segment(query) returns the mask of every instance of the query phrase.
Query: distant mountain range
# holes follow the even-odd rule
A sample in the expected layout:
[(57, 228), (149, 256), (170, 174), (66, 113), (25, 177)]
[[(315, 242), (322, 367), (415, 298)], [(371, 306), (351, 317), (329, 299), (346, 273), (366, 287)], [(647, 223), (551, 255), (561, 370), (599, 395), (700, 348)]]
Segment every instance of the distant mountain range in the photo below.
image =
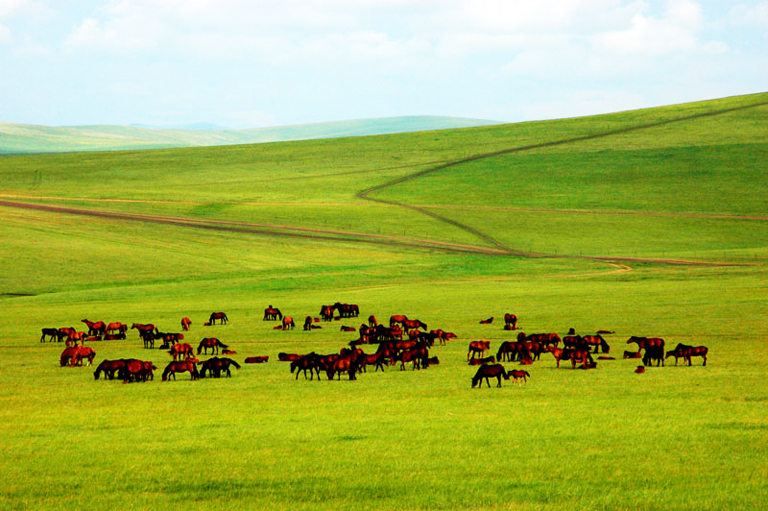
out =
[(400, 117), (340, 121), (289, 126), (240, 130), (222, 129), (210, 124), (202, 123), (186, 126), (182, 129), (145, 127), (140, 125), (126, 126), (101, 125), (87, 126), (55, 127), (7, 123), (0, 122), (0, 155), (37, 153), (122, 150), (244, 144), (387, 134), (472, 127), (501, 124), (497, 121), (438, 116), (408, 116)]

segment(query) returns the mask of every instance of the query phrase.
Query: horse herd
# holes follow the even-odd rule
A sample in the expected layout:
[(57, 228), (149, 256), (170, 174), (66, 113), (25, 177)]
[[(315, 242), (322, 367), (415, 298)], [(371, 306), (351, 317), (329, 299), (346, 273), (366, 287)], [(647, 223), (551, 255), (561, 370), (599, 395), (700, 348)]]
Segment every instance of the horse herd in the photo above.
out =
[[(427, 323), (398, 314), (390, 317), (388, 326), (380, 324), (372, 314), (358, 329), (342, 325), (341, 331), (358, 331), (359, 337), (333, 354), (305, 353), (278, 353), (278, 361), (290, 362), (290, 370), (297, 380), (301, 372), (310, 381), (324, 373), (327, 379), (332, 380), (346, 373), (350, 380), (356, 380), (358, 374), (373, 366), (374, 372), (399, 363), (402, 372), (408, 363), (416, 371), (439, 363), (438, 357), (430, 357), (429, 349), (437, 343), (444, 345), (457, 334), (439, 329), (428, 330)], [(603, 335), (615, 332), (602, 330), (593, 335), (578, 335), (572, 329), (562, 337), (556, 333), (517, 334), (517, 340), (501, 341), (495, 356), (484, 356), (490, 349), (490, 340), (470, 341), (466, 358), (468, 365), (480, 365), (472, 381), (472, 387), (482, 387), (483, 379), (490, 388), (489, 378), (496, 378), (500, 388), (502, 379), (525, 383), (531, 374), (524, 370), (506, 370), (501, 362), (518, 362), (522, 365), (530, 365), (539, 360), (543, 353), (551, 353), (559, 369), (561, 362), (570, 362), (572, 368), (593, 369), (598, 366), (592, 354), (604, 353), (597, 360), (611, 360), (610, 347)], [(176, 374), (189, 372), (191, 379), (231, 377), (231, 367), (241, 368), (234, 359), (217, 356), (237, 354), (216, 337), (204, 337), (195, 350), (191, 344), (180, 342), (185, 338), (183, 333), (163, 333), (153, 324), (134, 323), (130, 328), (137, 330), (145, 348), (154, 348), (154, 341), (160, 338), (173, 359), (163, 371), (162, 380), (176, 379)], [(73, 328), (43, 328), (40, 341), (66, 341), (67, 346), (60, 356), (60, 366), (92, 365), (96, 352), (84, 342), (98, 340), (125, 339), (128, 326), (122, 322), (108, 323), (83, 319), (88, 331), (78, 332)], [(701, 357), (706, 367), (708, 347), (679, 344), (673, 350), (665, 351), (665, 342), (662, 338), (631, 336), (626, 344), (637, 344), (637, 351), (625, 351), (623, 358), (642, 359), (643, 364), (635, 372), (642, 372), (654, 363), (664, 366), (664, 359), (674, 357), (676, 366), (680, 358), (690, 366), (694, 357)], [(119, 379), (125, 383), (152, 381), (157, 368), (152, 362), (134, 359), (103, 360), (94, 373), (94, 378)], [(319, 316), (326, 321), (360, 315), (357, 304), (343, 304), (338, 302), (333, 305), (322, 305)], [(294, 320), (271, 305), (264, 312), (264, 321), (279, 321), (278, 329), (289, 329)], [(214, 312), (203, 325), (225, 324), (229, 321), (225, 312)], [(503, 330), (517, 330), (517, 316), (507, 313)], [(304, 330), (311, 330), (320, 319), (307, 315)], [(246, 363), (266, 363), (268, 356), (246, 357)], [(372, 343), (377, 346), (375, 352), (367, 353), (359, 346)], [(181, 320), (182, 330), (188, 331), (192, 322), (187, 316)], [(217, 355), (202, 362), (195, 355), (206, 354)], [(492, 325), (494, 317), (479, 322)]]

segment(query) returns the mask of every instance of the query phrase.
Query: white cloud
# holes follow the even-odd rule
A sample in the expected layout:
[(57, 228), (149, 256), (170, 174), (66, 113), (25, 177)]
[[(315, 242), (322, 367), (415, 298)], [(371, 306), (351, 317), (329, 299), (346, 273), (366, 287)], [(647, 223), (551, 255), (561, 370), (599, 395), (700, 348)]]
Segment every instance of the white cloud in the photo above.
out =
[(735, 6), (730, 10), (729, 15), (730, 19), (737, 25), (759, 26), (760, 27), (768, 28), (768, 2), (762, 2), (755, 5), (740, 4)]

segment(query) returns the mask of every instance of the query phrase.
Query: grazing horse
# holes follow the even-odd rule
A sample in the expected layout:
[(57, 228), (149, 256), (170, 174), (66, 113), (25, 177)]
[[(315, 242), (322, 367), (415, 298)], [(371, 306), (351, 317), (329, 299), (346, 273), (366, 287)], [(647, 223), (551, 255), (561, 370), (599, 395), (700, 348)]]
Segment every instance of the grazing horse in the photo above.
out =
[(189, 328), (191, 324), (192, 323), (190, 318), (186, 317), (182, 318), (181, 321), (182, 331), (189, 331)]
[(107, 325), (102, 321), (92, 322), (86, 319), (80, 321), (84, 323), (89, 327), (88, 335), (102, 336), (106, 333), (106, 329)]
[(101, 373), (103, 372), (105, 379), (113, 380), (115, 373), (121, 369), (125, 366), (125, 359), (109, 360), (104, 359), (99, 365), (94, 373), (95, 380), (98, 380)]
[(229, 347), (222, 343), (219, 339), (215, 338), (204, 338), (200, 343), (197, 349), (197, 355), (201, 354), (201, 350), (205, 354), (207, 354), (207, 351), (210, 347), (212, 353), (218, 355), (219, 348), (226, 349)]
[(515, 314), (507, 313), (504, 316), (505, 325), (505, 329), (508, 330), (513, 330), (517, 329), (516, 323), (518, 318)]
[(589, 349), (572, 349), (570, 359), (572, 363), (572, 368), (576, 368), (578, 363), (582, 369), (592, 368), (596, 367), (596, 364), (591, 356)]
[(153, 334), (156, 330), (156, 326), (153, 324), (145, 324), (133, 323), (130, 329), (138, 329), (140, 337), (147, 334)]
[(559, 369), (559, 365), (562, 360), (569, 360), (572, 358), (573, 350), (569, 348), (559, 348), (549, 345), (544, 348), (544, 351), (552, 353), (554, 357), (557, 362), (557, 366)]
[(200, 377), (204, 378), (207, 371), (212, 378), (220, 378), (222, 371), (226, 371), (226, 375), (229, 379), (231, 376), (230, 366), (233, 366), (238, 369), (242, 368), (237, 362), (229, 358), (222, 358), (214, 357), (203, 362), (200, 371)]
[(516, 342), (504, 341), (501, 345), (497, 353), (496, 358), (500, 362), (505, 360), (514, 361), (519, 358), (521, 359), (526, 358), (526, 356), (530, 357), (530, 353), (529, 344), (522, 342)]
[(453, 338), (455, 338), (458, 336), (452, 332), (447, 332), (441, 329), (431, 330), (429, 334), (435, 334), (437, 339), (440, 341), (440, 345), (445, 345), (447, 341)]
[(320, 379), (320, 365), (319, 357), (320, 356), (313, 352), (292, 361), (290, 367), (292, 373), (296, 372), (296, 379), (298, 379), (299, 372), (303, 371), (305, 379), (307, 379), (307, 369), (310, 373), (310, 380), (314, 379), (314, 373), (317, 372), (318, 382)]
[(610, 353), (610, 347), (603, 337), (598, 334), (596, 335), (587, 335), (583, 337), (584, 343), (590, 347), (594, 345), (594, 353), (598, 353), (601, 348), (604, 354)]
[(480, 321), (479, 324), (489, 324), (493, 323), (494, 317), (490, 317), (490, 318), (483, 320)]
[(154, 371), (158, 368), (150, 361), (143, 361), (134, 359), (124, 360), (125, 364), (124, 367), (120, 369), (119, 376), (123, 381), (123, 383), (138, 382), (140, 381), (145, 382), (149, 379), (154, 379)]
[(308, 331), (312, 330), (313, 322), (312, 316), (306, 316), (304, 321), (303, 328), (304, 331)]
[(91, 366), (96, 354), (91, 347), (75, 346), (66, 348), (62, 353), (60, 359), (60, 365), (63, 366), (68, 365), (72, 367), (77, 366), (82, 366), (82, 362), (84, 359), (88, 360), (88, 365)]
[(341, 356), (333, 361), (331, 365), (326, 370), (327, 380), (332, 381), (337, 373), (340, 381), (342, 372), (347, 372), (350, 380), (357, 380), (356, 375), (359, 369), (359, 364), (357, 361), (357, 357), (353, 356)]
[(632, 336), (627, 340), (627, 344), (636, 343), (638, 346), (638, 352), (642, 351), (641, 350), (650, 346), (660, 346), (663, 350), (666, 342), (660, 338), (652, 338), (636, 336)]
[(61, 340), (61, 331), (57, 328), (42, 328), (42, 334), (40, 342), (44, 342), (46, 336), (50, 336), (50, 340), (52, 343), (55, 339), (59, 341)]
[(424, 347), (415, 347), (409, 350), (405, 350), (396, 355), (394, 361), (401, 361), (401, 371), (405, 371), (405, 363), (412, 362), (412, 369), (425, 369), (428, 365), (428, 357), (429, 359), (428, 350)]
[(657, 367), (660, 365), (664, 366), (664, 358), (665, 354), (663, 345), (657, 345), (645, 346), (645, 353), (642, 360), (645, 366), (650, 366), (655, 359), (657, 363)]
[(530, 375), (527, 371), (523, 370), (512, 370), (508, 372), (508, 376), (512, 377), (515, 382), (518, 383), (518, 380), (522, 379), (524, 383), (528, 384), (527, 383), (527, 378), (531, 376)]
[(384, 372), (384, 362), (386, 362), (386, 353), (377, 351), (376, 353), (370, 354), (363, 354), (359, 359), (360, 367), (363, 372), (367, 372), (366, 366), (371, 365), (375, 365), (375, 372), (380, 369)]
[(59, 328), (59, 335), (58, 342), (61, 342), (63, 338), (70, 338), (74, 335), (76, 334), (76, 330), (74, 328), (70, 327), (66, 327), (62, 328)]
[(259, 363), (267, 363), (269, 359), (269, 356), (254, 356), (250, 357), (247, 357), (244, 362), (248, 364)]
[(374, 327), (378, 325), (379, 324), (375, 316), (373, 315), (369, 315), (368, 320), (368, 324), (370, 327)]
[(173, 360), (175, 361), (183, 355), (185, 357), (194, 355), (194, 349), (190, 344), (186, 343), (172, 345), (168, 353), (173, 356)]
[(282, 319), (282, 330), (294, 329), (295, 325), (293, 318), (290, 316), (284, 316)]
[(333, 305), (322, 305), (321, 307), (320, 314), (321, 318), (325, 321), (329, 321), (333, 320), (334, 313), (334, 309), (335, 310)]
[(490, 389), (489, 377), (496, 377), (498, 381), (497, 387), (501, 387), (501, 380), (502, 376), (505, 380), (509, 380), (509, 376), (502, 364), (490, 364), (488, 365), (482, 365), (478, 370), (472, 380), (472, 389), (479, 385), (478, 388), (482, 388), (482, 382), (483, 378)]
[(402, 325), (406, 330), (411, 329), (418, 329), (420, 328), (426, 331), (428, 325), (417, 319), (412, 320), (408, 319), (404, 321), (403, 320)]
[(483, 357), (486, 350), (490, 349), (490, 341), (484, 340), (479, 340), (477, 341), (471, 341), (468, 349), (467, 360), (470, 360), (470, 354), (473, 359), (477, 353), (481, 357)]
[(695, 347), (682, 344), (678, 344), (674, 350), (667, 352), (666, 357), (675, 356), (676, 366), (678, 362), (678, 358), (682, 358), (688, 363), (688, 367), (692, 365), (691, 357), (696, 356), (701, 356), (703, 359), (703, 366), (707, 365), (708, 348), (705, 346), (701, 346)]
[(215, 312), (210, 315), (209, 320), (210, 325), (215, 325), (216, 320), (219, 320), (220, 324), (224, 324), (228, 323), (228, 318), (225, 312)]
[(408, 321), (408, 320), (407, 316), (403, 315), (392, 315), (389, 321), (390, 327), (394, 326), (394, 325), (398, 324), (402, 325), (404, 321)]
[(168, 376), (173, 376), (173, 379), (176, 380), (176, 373), (189, 372), (193, 381), (199, 379), (199, 373), (195, 363), (188, 360), (183, 361), (173, 361), (168, 364), (163, 372), (162, 379), (163, 382), (168, 381)]
[(339, 312), (339, 317), (355, 317), (359, 316), (359, 306), (356, 304), (348, 304), (337, 302), (332, 306)]
[[(528, 341), (537, 342), (544, 346), (553, 345), (557, 347), (561, 341), (560, 336), (556, 333), (536, 333), (538, 334), (523, 335), (524, 339)], [(518, 334), (518, 340), (520, 340), (520, 334)]]
[(263, 320), (282, 320), (283, 316), (281, 312), (278, 308), (274, 308), (271, 304), (264, 311), (264, 315)]

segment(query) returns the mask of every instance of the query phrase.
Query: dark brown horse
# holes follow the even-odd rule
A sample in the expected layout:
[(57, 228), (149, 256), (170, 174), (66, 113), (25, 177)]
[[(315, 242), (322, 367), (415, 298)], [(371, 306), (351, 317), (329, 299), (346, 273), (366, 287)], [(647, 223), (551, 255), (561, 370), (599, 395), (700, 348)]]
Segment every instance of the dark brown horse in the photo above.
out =
[(267, 363), (269, 359), (269, 356), (254, 356), (250, 357), (247, 357), (244, 362), (247, 364), (263, 363)]
[(654, 360), (657, 362), (657, 368), (659, 365), (663, 366), (664, 362), (665, 354), (663, 345), (657, 344), (652, 344), (654, 345), (645, 346), (645, 352), (642, 360), (645, 366), (650, 366)]
[(509, 376), (502, 364), (490, 364), (481, 366), (477, 371), (475, 375), (472, 379), (472, 389), (479, 385), (479, 388), (482, 388), (482, 380), (485, 379), (487, 386), (490, 388), (489, 378), (493, 377), (497, 378), (498, 382), (497, 387), (501, 387), (501, 377), (509, 381)]
[(514, 361), (518, 359), (526, 358), (526, 356), (530, 357), (530, 352), (528, 343), (522, 342), (504, 341), (497, 352), (496, 359), (501, 362), (506, 360), (510, 361)]
[(98, 380), (101, 373), (104, 372), (104, 378), (110, 380), (114, 379), (115, 373), (125, 366), (125, 359), (109, 360), (104, 359), (99, 365), (94, 373), (94, 379)]
[(598, 334), (596, 335), (587, 335), (583, 337), (583, 341), (586, 345), (590, 347), (594, 346), (594, 353), (598, 353), (601, 348), (604, 354), (610, 353), (610, 347), (603, 337)]
[(42, 334), (40, 342), (45, 342), (45, 337), (50, 335), (50, 340), (52, 343), (55, 339), (60, 342), (62, 336), (61, 331), (57, 328), (42, 328)]
[(120, 333), (125, 334), (128, 329), (127, 325), (120, 322), (112, 322), (107, 325), (105, 332), (113, 334), (116, 333)]
[(517, 329), (517, 326), (516, 326), (518, 318), (515, 314), (507, 313), (504, 316), (505, 325), (505, 329), (508, 330), (513, 330)]
[(495, 363), (497, 359), (493, 356), (488, 356), (490, 357), (478, 358), (474, 358), (469, 361), (469, 365), (479, 365)]
[(695, 347), (679, 343), (674, 350), (667, 352), (666, 357), (675, 356), (675, 365), (679, 364), (677, 359), (682, 358), (686, 361), (688, 366), (692, 365), (691, 357), (696, 356), (701, 356), (703, 359), (703, 366), (707, 365), (708, 348), (705, 346), (699, 346)]
[(211, 349), (212, 354), (218, 355), (219, 351), (219, 348), (226, 349), (229, 347), (222, 343), (219, 339), (215, 338), (204, 338), (200, 343), (197, 349), (197, 354), (207, 354), (207, 350)]
[(322, 305), (321, 307), (320, 314), (321, 318), (325, 321), (329, 321), (333, 320), (334, 313), (334, 309), (335, 310), (333, 305)]
[(356, 380), (356, 374), (359, 369), (359, 365), (355, 356), (341, 356), (332, 362), (329, 368), (326, 369), (326, 374), (329, 381), (333, 380), (335, 375), (338, 374), (338, 378), (340, 381), (342, 372), (346, 372), (349, 376), (349, 380)]
[(665, 341), (660, 338), (653, 338), (637, 336), (632, 336), (627, 340), (627, 344), (636, 343), (638, 347), (638, 352), (642, 351), (641, 350), (650, 346), (660, 346), (663, 350), (665, 345)]
[(192, 322), (190, 318), (184, 316), (181, 320), (181, 324), (183, 332), (184, 331), (189, 331), (189, 328)]
[(407, 319), (401, 323), (405, 330), (412, 329), (418, 329), (420, 328), (426, 331), (428, 325), (417, 319)]
[(188, 360), (182, 361), (173, 361), (168, 364), (163, 373), (162, 378), (162, 382), (168, 381), (169, 376), (172, 376), (175, 381), (177, 373), (189, 372), (193, 381), (199, 379), (199, 373), (195, 363)]
[(297, 380), (300, 371), (304, 372), (305, 379), (307, 379), (307, 371), (310, 371), (310, 380), (314, 379), (314, 373), (317, 372), (318, 382), (320, 379), (320, 363), (319, 356), (313, 352), (292, 361), (290, 367), (292, 373), (296, 372), (296, 378)]
[(304, 355), (296, 354), (290, 354), (282, 352), (281, 352), (279, 353), (278, 354), (278, 360), (281, 361), (293, 361), (297, 360), (303, 356)]
[(392, 315), (389, 321), (390, 327), (394, 326), (394, 325), (398, 324), (402, 325), (404, 321), (408, 321), (408, 320), (407, 316), (403, 315)]
[(484, 320), (480, 320), (479, 324), (492, 324), (494, 320), (494, 317), (490, 317), (490, 318)]
[(237, 362), (229, 358), (221, 358), (215, 357), (202, 362), (200, 377), (204, 378), (207, 372), (214, 378), (220, 378), (222, 373), (225, 372), (227, 377), (231, 377), (230, 367), (233, 366), (239, 370), (241, 366)]
[(228, 323), (228, 318), (225, 312), (215, 312), (210, 315), (209, 320), (210, 325), (215, 325), (216, 320), (218, 320), (221, 325)]
[(355, 317), (359, 316), (359, 306), (356, 304), (349, 304), (337, 302), (333, 306), (339, 313), (339, 317), (346, 318)]

